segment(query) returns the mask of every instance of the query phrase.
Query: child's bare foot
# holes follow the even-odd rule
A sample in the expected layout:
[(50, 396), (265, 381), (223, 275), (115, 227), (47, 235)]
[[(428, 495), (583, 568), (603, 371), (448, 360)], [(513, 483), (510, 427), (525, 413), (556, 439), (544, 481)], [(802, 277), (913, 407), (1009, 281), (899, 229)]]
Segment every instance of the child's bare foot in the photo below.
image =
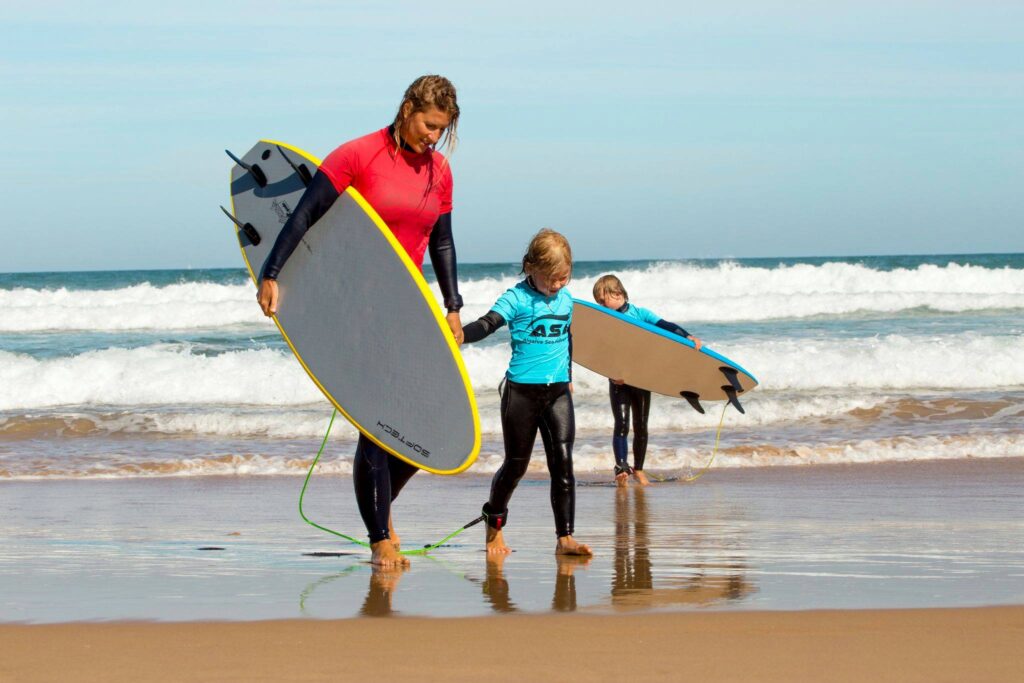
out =
[(562, 536), (558, 538), (555, 554), (560, 555), (591, 556), (594, 554), (587, 545), (577, 541), (571, 536)]
[(650, 481), (643, 471), (634, 469), (633, 473), (635, 478), (640, 485), (644, 486), (648, 486), (652, 483)]
[(410, 565), (409, 559), (399, 554), (397, 550), (390, 539), (386, 539), (371, 544), (372, 555), (371, 558), (371, 564), (384, 568), (389, 568), (406, 567)]
[(486, 551), (488, 555), (497, 554), (508, 554), (513, 551), (505, 543), (503, 537), (503, 532), (488, 526), (486, 528)]
[(396, 551), (400, 551), (400, 538), (396, 532), (393, 523), (392, 518), (389, 514), (388, 527), (389, 525), (389, 534), (391, 542), (394, 547)]
[(626, 472), (621, 472), (615, 475), (615, 482), (617, 487), (624, 488), (628, 486), (628, 480), (629, 474)]
[(579, 567), (587, 568), (593, 559), (593, 555), (556, 555), (557, 569), (558, 576), (572, 576), (575, 570)]

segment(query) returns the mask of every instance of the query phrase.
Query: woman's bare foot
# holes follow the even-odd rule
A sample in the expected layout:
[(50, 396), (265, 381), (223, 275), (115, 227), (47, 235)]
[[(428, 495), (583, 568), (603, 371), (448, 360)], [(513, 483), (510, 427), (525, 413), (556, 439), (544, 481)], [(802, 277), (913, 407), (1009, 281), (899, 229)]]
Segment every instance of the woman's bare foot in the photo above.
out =
[(513, 551), (505, 543), (503, 537), (503, 532), (488, 526), (486, 528), (486, 551), (488, 555), (497, 554), (508, 554)]
[(393, 523), (392, 518), (389, 514), (388, 527), (389, 525), (389, 534), (391, 542), (394, 547), (396, 551), (400, 551), (400, 538), (396, 532)]
[(560, 555), (593, 556), (593, 553), (587, 545), (577, 541), (571, 536), (562, 536), (558, 538), (555, 554)]
[(624, 488), (628, 486), (628, 482), (629, 474), (626, 472), (621, 472), (615, 475), (615, 482), (617, 487)]
[(371, 560), (371, 564), (384, 568), (390, 568), (405, 567), (410, 565), (409, 559), (399, 554), (399, 552), (390, 539), (386, 539), (371, 544), (372, 555)]
[(643, 471), (634, 469), (633, 473), (636, 480), (640, 485), (644, 486), (648, 486), (652, 483), (650, 481)]

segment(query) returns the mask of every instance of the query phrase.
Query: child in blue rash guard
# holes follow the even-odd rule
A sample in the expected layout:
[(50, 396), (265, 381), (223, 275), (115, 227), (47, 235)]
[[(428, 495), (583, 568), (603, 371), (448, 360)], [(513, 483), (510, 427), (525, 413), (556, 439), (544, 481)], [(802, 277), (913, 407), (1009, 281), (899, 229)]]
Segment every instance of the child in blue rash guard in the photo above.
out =
[(565, 236), (545, 228), (534, 236), (522, 261), (522, 272), (528, 277), (502, 295), (487, 314), (464, 328), (465, 342), (470, 343), (481, 340), (505, 324), (510, 325), (512, 356), (501, 391), (501, 418), (504, 438), (505, 460), (493, 479), (489, 499), (482, 509), (487, 521), (486, 549), (489, 554), (511, 553), (503, 538), (509, 501), (518, 483), (527, 470), (538, 430), (543, 440), (551, 482), (551, 500), (557, 536), (556, 555), (592, 555), (590, 548), (574, 539), (575, 489), (572, 454), (575, 433), (574, 412), (571, 391), (571, 340), (572, 298), (564, 288), (571, 276), (572, 262), (571, 250)]
[[(640, 485), (646, 486), (650, 483), (643, 470), (648, 438), (647, 422), (649, 415), (651, 392), (625, 384), (622, 379), (609, 379), (610, 399), (614, 420), (613, 450), (615, 458), (615, 478), (618, 486), (626, 486), (631, 473)], [(621, 281), (614, 275), (609, 274), (598, 278), (593, 289), (594, 298), (600, 305), (614, 310), (628, 317), (654, 325), (693, 341), (698, 351), (701, 346), (701, 341), (676, 324), (662, 319), (649, 310), (630, 304), (628, 295)], [(628, 465), (628, 452), (627, 441), (631, 412), (634, 435), (633, 443), (634, 464), (632, 468)]]

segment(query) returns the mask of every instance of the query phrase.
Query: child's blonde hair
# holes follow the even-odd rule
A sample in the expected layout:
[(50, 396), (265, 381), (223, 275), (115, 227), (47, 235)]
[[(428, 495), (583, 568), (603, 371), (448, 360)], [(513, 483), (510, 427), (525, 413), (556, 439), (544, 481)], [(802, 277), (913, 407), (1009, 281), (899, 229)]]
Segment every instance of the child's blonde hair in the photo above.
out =
[(628, 303), (629, 297), (621, 281), (614, 274), (607, 274), (600, 277), (595, 283), (593, 289), (593, 294), (595, 301), (602, 302), (607, 294), (621, 294)]
[(522, 272), (528, 275), (538, 273), (549, 276), (554, 274), (563, 267), (572, 268), (572, 253), (568, 240), (561, 234), (545, 227), (537, 233), (531, 240), (526, 253), (522, 260)]

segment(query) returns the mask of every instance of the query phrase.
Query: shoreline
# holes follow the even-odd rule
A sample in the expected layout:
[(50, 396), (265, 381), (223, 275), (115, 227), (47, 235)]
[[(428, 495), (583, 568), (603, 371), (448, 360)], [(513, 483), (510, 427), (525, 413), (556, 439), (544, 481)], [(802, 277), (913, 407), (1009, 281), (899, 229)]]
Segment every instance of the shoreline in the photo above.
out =
[(142, 681), (213, 680), (222, 681), (333, 680), (385, 675), (418, 680), (475, 681), (566, 680), (584, 677), (590, 681), (671, 680), (693, 677), (707, 681), (1004, 681), (1024, 679), (1024, 606), (866, 610), (696, 612), (613, 615), (524, 615), (451, 618), (398, 617), (385, 619), (281, 620), (250, 622), (127, 622), (0, 625), (0, 681)]

